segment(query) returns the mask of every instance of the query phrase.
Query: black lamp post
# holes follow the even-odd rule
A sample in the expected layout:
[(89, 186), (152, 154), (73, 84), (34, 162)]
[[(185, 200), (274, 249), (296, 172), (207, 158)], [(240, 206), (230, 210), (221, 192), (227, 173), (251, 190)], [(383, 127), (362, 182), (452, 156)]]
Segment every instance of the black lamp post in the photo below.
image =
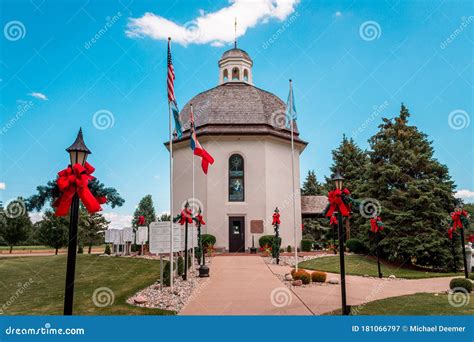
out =
[[(339, 244), (340, 267), (341, 285), (342, 309), (342, 315), (349, 315), (350, 308), (347, 306), (346, 299), (346, 288), (345, 275), (344, 246), (344, 235), (345, 233), (343, 227), (343, 217), (339, 209), (337, 213)], [(333, 174), (332, 180), (335, 184), (336, 189), (342, 190), (344, 178), (337, 169), (335, 176)]]
[[(200, 277), (209, 277), (209, 267), (205, 265), (205, 253), (203, 249), (202, 239), (201, 234), (201, 220), (196, 220), (197, 227), (198, 231), (198, 244), (200, 252), (202, 256), (202, 263), (200, 259), (199, 276)], [(201, 215), (201, 208), (199, 208), (198, 213), (198, 215)]]
[[(64, 306), (64, 315), (72, 315), (73, 306), (75, 271), (76, 262), (77, 244), (78, 219), (79, 209), (79, 197), (75, 192), (72, 202), (70, 212), (69, 236), (68, 243), (68, 249), (67, 264), (65, 289)], [(87, 157), (91, 152), (84, 143), (83, 138), (82, 129), (80, 129), (74, 143), (65, 150), (70, 154), (70, 159), (71, 167), (76, 164), (85, 165)]]
[[(460, 233), (462, 247), (463, 257), (463, 261), (465, 277), (467, 280), (469, 277), (469, 271), (467, 266), (467, 262), (465, 246), (464, 229), (465, 227), (463, 226), (460, 228), (461, 234)], [(463, 210), (462, 205), (459, 210), (461, 213)]]
[[(188, 260), (188, 219), (189, 218), (185, 217), (185, 254), (184, 269), (184, 273), (182, 277), (185, 281), (187, 280)], [(188, 212), (189, 204), (190, 203), (186, 202), (184, 211), (187, 215)]]

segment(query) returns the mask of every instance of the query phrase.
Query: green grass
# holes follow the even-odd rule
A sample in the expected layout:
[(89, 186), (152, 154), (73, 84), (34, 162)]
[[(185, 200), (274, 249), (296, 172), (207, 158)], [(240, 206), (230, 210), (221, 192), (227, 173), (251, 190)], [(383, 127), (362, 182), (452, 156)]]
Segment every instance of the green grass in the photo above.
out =
[[(418, 294), (388, 298), (367, 303), (366, 305), (354, 306), (351, 309), (351, 315), (438, 315), (474, 315), (474, 295), (470, 294), (470, 299), (466, 306), (455, 307), (451, 305), (447, 294), (440, 294), (436, 295), (431, 293), (416, 293)], [(328, 313), (330, 315), (336, 315), (340, 314), (340, 310)]]
[[(382, 262), (381, 267), (382, 273), (385, 278), (393, 274), (398, 278), (414, 279), (438, 277), (461, 276), (464, 274), (456, 273), (430, 272), (420, 268), (413, 268), (401, 267), (391, 264), (387, 264)], [(378, 277), (377, 263), (376, 259), (367, 256), (355, 255), (345, 256), (345, 262), (346, 274), (351, 275), (357, 275), (362, 276), (366, 275)], [(312, 270), (316, 270), (334, 273), (340, 273), (339, 260), (339, 256), (328, 256), (305, 261), (299, 264), (299, 267)]]
[[(154, 283), (159, 277), (159, 263), (155, 260), (115, 257), (103, 257), (96, 255), (77, 255), (74, 307), (74, 315), (166, 315), (175, 313), (166, 310), (142, 308), (127, 304), (126, 299), (141, 289)], [(66, 263), (66, 255), (35, 257), (16, 257), (0, 258), (0, 308), (4, 311), (3, 315), (62, 315), (63, 309)], [(106, 287), (112, 290), (115, 297), (112, 305), (101, 308), (94, 305), (92, 298), (94, 290), (101, 287)], [(22, 294), (17, 293), (22, 284), (24, 289)], [(30, 286), (24, 286), (31, 277), (32, 281)]]

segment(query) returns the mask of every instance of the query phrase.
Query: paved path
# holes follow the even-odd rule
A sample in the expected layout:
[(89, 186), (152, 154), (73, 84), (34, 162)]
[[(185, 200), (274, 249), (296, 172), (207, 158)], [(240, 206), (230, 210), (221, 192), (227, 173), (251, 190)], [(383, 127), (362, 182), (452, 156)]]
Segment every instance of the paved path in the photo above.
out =
[[(214, 258), (210, 268), (212, 277), (193, 293), (193, 297), (186, 307), (179, 313), (183, 315), (319, 315), (341, 308), (340, 286), (328, 284), (319, 285), (313, 284), (307, 287), (297, 287), (290, 290), (285, 287), (275, 274), (283, 275), (290, 272), (289, 266), (266, 265), (260, 256), (220, 256)], [(347, 290), (347, 303), (357, 310), (357, 306), (372, 301), (385, 298), (424, 292), (435, 293), (447, 290), (452, 277), (435, 278), (411, 280), (392, 280), (354, 276), (346, 276)], [(339, 279), (339, 274), (328, 273), (328, 279)]]
[[(269, 269), (261, 256), (219, 256), (213, 258), (210, 268), (211, 277), (193, 293), (193, 298), (179, 315), (310, 315), (311, 313), (299, 299), (295, 297), (291, 293)], [(271, 296), (275, 289), (273, 297), (277, 296), (280, 300), (291, 299), (291, 304), (282, 307), (278, 307), (272, 304)], [(276, 294), (278, 290), (280, 295)]]

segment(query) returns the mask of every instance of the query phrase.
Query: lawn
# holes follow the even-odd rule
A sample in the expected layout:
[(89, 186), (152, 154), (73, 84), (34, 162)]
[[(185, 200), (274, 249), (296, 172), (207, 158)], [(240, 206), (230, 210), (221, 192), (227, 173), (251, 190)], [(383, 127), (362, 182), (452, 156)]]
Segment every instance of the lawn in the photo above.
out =
[[(466, 305), (458, 307), (451, 306), (447, 294), (417, 293), (417, 294), (388, 298), (371, 302), (364, 305), (351, 307), (351, 315), (433, 315), (474, 315), (474, 295), (470, 294), (470, 299)], [(335, 315), (340, 314), (340, 310), (329, 313), (329, 315)]]
[[(140, 308), (126, 303), (126, 299), (139, 290), (154, 283), (159, 277), (159, 261), (152, 260), (118, 257), (103, 257), (96, 255), (78, 255), (77, 260), (74, 305), (74, 314), (79, 315), (161, 315), (174, 314), (173, 312), (157, 309)], [(0, 304), (4, 315), (62, 315), (63, 308), (66, 262), (66, 255), (35, 257), (16, 257), (0, 258)], [(101, 287), (106, 287), (112, 290), (115, 298), (112, 305), (104, 307), (97, 307), (92, 300), (94, 290)], [(19, 294), (19, 288), (23, 288), (23, 293)]]
[[(398, 278), (414, 279), (438, 277), (463, 276), (463, 273), (452, 273), (430, 272), (420, 268), (412, 268), (402, 267), (382, 262), (381, 267), (383, 276), (387, 277), (393, 274)], [(363, 276), (366, 275), (378, 277), (378, 275), (376, 259), (367, 256), (357, 255), (347, 255), (345, 259), (346, 274)], [(340, 273), (339, 260), (339, 256), (328, 256), (305, 261), (299, 264), (299, 267), (312, 270), (316, 270), (334, 273)]]

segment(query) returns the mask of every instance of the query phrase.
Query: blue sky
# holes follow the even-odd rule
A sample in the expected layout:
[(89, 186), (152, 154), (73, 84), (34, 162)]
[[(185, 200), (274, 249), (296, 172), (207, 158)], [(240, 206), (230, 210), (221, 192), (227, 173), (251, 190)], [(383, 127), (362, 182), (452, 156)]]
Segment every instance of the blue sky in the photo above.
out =
[[(114, 220), (126, 220), (142, 196), (151, 192), (159, 213), (168, 209), (168, 154), (162, 143), (167, 139), (166, 61), (166, 35), (174, 35), (173, 56), (176, 73), (176, 96), (181, 107), (195, 94), (217, 85), (217, 62), (223, 52), (231, 46), (234, 16), (238, 21), (238, 45), (254, 59), (253, 76), (255, 85), (286, 99), (289, 77), (294, 80), (295, 98), (301, 135), (310, 144), (301, 156), (301, 177), (310, 169), (315, 169), (319, 179), (328, 174), (332, 151), (339, 143), (343, 134), (354, 137), (361, 147), (368, 148), (367, 139), (375, 133), (382, 117), (392, 117), (398, 113), (401, 101), (405, 103), (412, 113), (411, 122), (428, 134), (436, 150), (436, 158), (448, 166), (458, 189), (466, 196), (474, 190), (473, 177), (474, 123), (469, 123), (473, 112), (473, 73), (474, 9), (471, 1), (295, 1), (267, 0), (261, 4), (221, 1), (39, 1), (3, 0), (1, 5), (0, 96), (0, 195), (3, 202), (17, 196), (31, 196), (35, 187), (55, 177), (55, 173), (67, 165), (68, 157), (64, 149), (72, 143), (79, 127), (83, 128), (86, 142), (93, 153), (89, 160), (97, 169), (95, 175), (105, 184), (116, 187), (127, 201), (124, 207), (113, 210), (105, 208), (106, 213), (115, 213)], [(93, 122), (98, 116), (109, 120)]]

